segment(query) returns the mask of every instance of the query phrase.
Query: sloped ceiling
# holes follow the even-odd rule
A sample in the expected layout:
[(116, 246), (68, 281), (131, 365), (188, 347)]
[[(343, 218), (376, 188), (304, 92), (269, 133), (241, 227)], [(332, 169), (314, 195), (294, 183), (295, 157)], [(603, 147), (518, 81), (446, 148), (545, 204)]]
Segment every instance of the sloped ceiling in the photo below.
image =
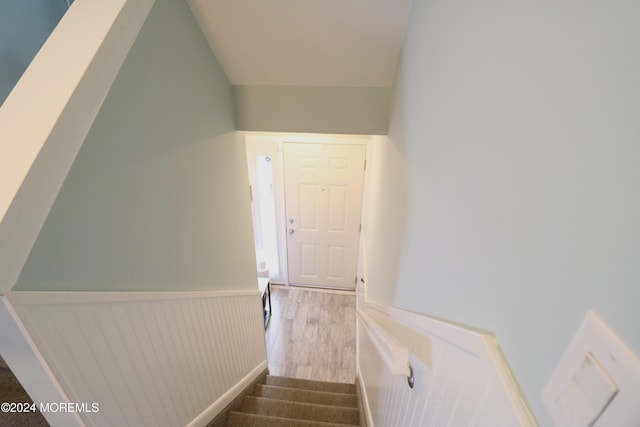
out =
[(333, 86), (344, 87), (391, 87), (412, 0), (187, 0), (190, 7), (208, 42), (233, 85)]

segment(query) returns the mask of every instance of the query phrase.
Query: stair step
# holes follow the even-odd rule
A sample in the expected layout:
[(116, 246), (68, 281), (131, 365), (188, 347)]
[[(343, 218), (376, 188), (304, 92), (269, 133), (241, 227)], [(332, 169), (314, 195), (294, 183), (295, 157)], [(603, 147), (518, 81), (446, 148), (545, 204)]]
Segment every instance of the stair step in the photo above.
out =
[(323, 405), (331, 405), (336, 406), (357, 408), (358, 404), (357, 396), (353, 394), (337, 393), (316, 391), (258, 384), (253, 395), (256, 397), (262, 397), (277, 400), (283, 400), (308, 403)]
[(352, 425), (310, 421), (306, 420), (297, 420), (285, 418), (259, 415), (235, 412), (231, 412), (225, 425), (227, 427), (352, 427)]
[(283, 377), (268, 375), (266, 378), (266, 385), (309, 390), (314, 391), (349, 394), (356, 394), (355, 384), (339, 383), (333, 383), (320, 381)]
[(294, 419), (298, 420), (317, 421), (328, 423), (335, 423), (351, 425), (359, 425), (359, 410), (356, 408), (350, 408), (337, 406), (323, 405), (277, 400), (260, 397), (246, 396), (243, 400), (240, 410), (242, 412), (268, 416)]

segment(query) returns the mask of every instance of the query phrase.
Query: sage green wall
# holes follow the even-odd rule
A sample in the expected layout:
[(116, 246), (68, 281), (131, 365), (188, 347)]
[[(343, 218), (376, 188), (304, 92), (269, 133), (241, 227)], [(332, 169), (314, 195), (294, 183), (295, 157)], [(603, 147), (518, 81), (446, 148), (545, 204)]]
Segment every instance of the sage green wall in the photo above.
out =
[(186, 3), (179, 0), (157, 0), (107, 97), (47, 219), (16, 286), (16, 290), (153, 290), (256, 289), (255, 262), (244, 145), (235, 132), (231, 86), (196, 24)]
[(367, 251), (368, 298), (495, 332), (542, 426), (552, 425), (539, 395), (590, 307), (598, 311), (634, 350), (640, 353), (640, 188), (640, 70), (639, 27), (640, 3), (624, 1), (524, 2), (414, 0), (402, 56), (397, 72), (389, 136), (374, 148), (382, 171), (380, 195), (369, 204), (366, 240), (384, 237), (393, 253)]
[(299, 132), (310, 133), (365, 134), (386, 134), (388, 129), (391, 89), (387, 88), (345, 87), (268, 86), (233, 86), (238, 130), (249, 131)]

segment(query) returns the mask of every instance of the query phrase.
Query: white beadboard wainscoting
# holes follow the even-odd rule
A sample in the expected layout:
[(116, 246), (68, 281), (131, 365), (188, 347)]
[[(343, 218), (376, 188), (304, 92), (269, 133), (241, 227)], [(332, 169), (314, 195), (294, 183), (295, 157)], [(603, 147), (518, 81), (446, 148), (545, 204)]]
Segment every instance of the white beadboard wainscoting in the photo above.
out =
[[(365, 312), (366, 316), (358, 316), (357, 334), (358, 346), (358, 374), (369, 427), (425, 426), (436, 427), (465, 427), (469, 426), (486, 427), (536, 427), (537, 423), (511, 374), (510, 369), (494, 337), (428, 317), (394, 308), (371, 303), (364, 303), (360, 310)], [(392, 374), (387, 356), (379, 343), (387, 333), (394, 337), (388, 348), (396, 348), (399, 342), (408, 349), (408, 362), (413, 368), (415, 380), (414, 388), (409, 387), (406, 375)]]
[(86, 426), (204, 426), (267, 367), (262, 305), (258, 291), (229, 292), (11, 292), (9, 300), (70, 403), (98, 403), (99, 411), (78, 413)]

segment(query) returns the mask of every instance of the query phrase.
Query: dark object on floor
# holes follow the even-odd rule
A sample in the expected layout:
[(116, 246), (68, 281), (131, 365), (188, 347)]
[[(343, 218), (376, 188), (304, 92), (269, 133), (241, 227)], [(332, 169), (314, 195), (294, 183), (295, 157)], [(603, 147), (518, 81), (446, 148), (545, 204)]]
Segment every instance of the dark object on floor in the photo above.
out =
[[(33, 403), (33, 402), (16, 378), (2, 357), (0, 357), (0, 403), (8, 402), (19, 403)], [(35, 412), (14, 413), (10, 412), (0, 412), (0, 426), (7, 427), (49, 427), (49, 425), (41, 413), (37, 411)]]

